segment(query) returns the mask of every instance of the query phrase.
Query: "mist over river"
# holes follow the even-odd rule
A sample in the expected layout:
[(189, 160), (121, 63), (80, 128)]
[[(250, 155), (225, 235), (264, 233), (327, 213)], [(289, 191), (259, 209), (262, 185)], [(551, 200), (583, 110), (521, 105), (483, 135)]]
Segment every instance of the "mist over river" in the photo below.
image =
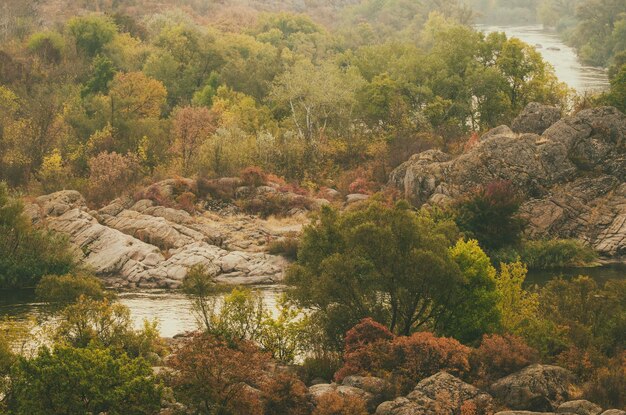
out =
[(578, 59), (575, 50), (563, 43), (556, 32), (544, 29), (542, 25), (512, 26), (496, 26), (480, 24), (475, 26), (477, 30), (487, 33), (496, 32), (503, 32), (509, 37), (515, 37), (537, 48), (545, 60), (553, 66), (558, 79), (574, 89), (579, 93), (602, 91), (608, 89), (609, 85), (606, 69), (587, 66), (583, 65)]

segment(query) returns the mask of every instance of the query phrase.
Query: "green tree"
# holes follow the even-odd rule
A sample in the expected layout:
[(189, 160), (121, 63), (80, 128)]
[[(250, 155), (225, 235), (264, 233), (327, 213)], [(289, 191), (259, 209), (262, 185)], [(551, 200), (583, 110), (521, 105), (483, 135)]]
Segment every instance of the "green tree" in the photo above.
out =
[(92, 57), (102, 52), (103, 48), (110, 42), (111, 42), (117, 33), (117, 27), (109, 18), (93, 15), (92, 16), (78, 17), (73, 18), (66, 24), (70, 34), (74, 37), (77, 49), (89, 56)]
[(87, 273), (78, 273), (59, 275), (47, 275), (42, 278), (37, 285), (36, 290), (36, 294), (39, 299), (45, 302), (60, 305), (67, 305), (78, 301), (81, 296), (100, 301), (106, 298), (113, 298), (112, 294), (106, 292), (102, 281), (96, 277)]
[(448, 248), (456, 236), (456, 228), (448, 222), (436, 223), (424, 213), (418, 215), (411, 211), (405, 201), (393, 207), (386, 207), (377, 201), (364, 207), (340, 214), (329, 208), (325, 208), (316, 222), (305, 230), (297, 262), (289, 271), (288, 281), (293, 287), (289, 293), (301, 306), (311, 308), (325, 320), (327, 336), (339, 344), (344, 333), (364, 317), (373, 317), (397, 333), (408, 334), (438, 318), (450, 303), (451, 295), (462, 279), (461, 273)]
[(451, 249), (451, 255), (460, 268), (463, 279), (454, 294), (455, 298), (442, 317), (439, 322), (438, 332), (443, 335), (452, 337), (464, 343), (477, 343), (484, 334), (494, 333), (500, 329), (500, 315), (497, 306), (499, 300), (496, 288), (496, 271), (493, 267), (489, 258), (481, 249), (475, 239), (467, 242), (461, 240)]
[(20, 358), (11, 374), (11, 393), (8, 404), (10, 413), (17, 415), (35, 415), (58, 414), (79, 415), (105, 412), (112, 415), (145, 415), (156, 414), (160, 408), (161, 389), (152, 377), (152, 368), (142, 359), (130, 359), (125, 354), (117, 355), (106, 349), (58, 347), (53, 350), (43, 348), (34, 359)]

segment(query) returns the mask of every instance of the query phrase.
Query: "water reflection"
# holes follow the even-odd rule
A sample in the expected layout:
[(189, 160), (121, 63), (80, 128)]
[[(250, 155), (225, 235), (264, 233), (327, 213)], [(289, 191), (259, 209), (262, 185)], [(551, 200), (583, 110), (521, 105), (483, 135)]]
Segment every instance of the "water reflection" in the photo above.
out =
[(579, 93), (602, 91), (608, 89), (609, 85), (606, 69), (584, 66), (578, 59), (576, 53), (573, 49), (562, 42), (557, 33), (543, 29), (543, 25), (517, 26), (504, 26), (476, 25), (477, 29), (486, 33), (497, 32), (504, 32), (509, 37), (515, 37), (531, 45), (535, 46), (544, 59), (553, 66), (558, 79), (573, 88)]

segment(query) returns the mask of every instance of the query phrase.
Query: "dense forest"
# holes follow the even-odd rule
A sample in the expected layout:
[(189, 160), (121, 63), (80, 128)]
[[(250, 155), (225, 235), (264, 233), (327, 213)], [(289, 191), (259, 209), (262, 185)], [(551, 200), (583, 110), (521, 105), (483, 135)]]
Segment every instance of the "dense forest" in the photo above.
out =
[[(590, 266), (623, 265), (626, 252), (626, 3), (622, 0), (285, 0), (6, 0), (0, 6), (0, 414), (15, 415), (361, 415), (626, 414), (626, 278), (586, 277)], [(484, 34), (472, 25), (476, 23), (540, 23), (557, 31), (585, 63), (606, 68), (610, 84), (606, 91), (582, 95), (561, 81), (536, 47), (497, 32)], [(195, 330), (162, 338), (157, 319), (138, 322), (122, 300), (124, 293), (155, 289), (184, 298), (186, 306), (168, 313), (194, 314)], [(37, 311), (26, 316), (10, 308), (13, 293), (25, 294)], [(257, 284), (269, 284), (281, 293), (268, 304)], [(531, 282), (529, 271), (549, 271), (550, 278)], [(559, 272), (574, 267), (578, 276), (564, 277)]]

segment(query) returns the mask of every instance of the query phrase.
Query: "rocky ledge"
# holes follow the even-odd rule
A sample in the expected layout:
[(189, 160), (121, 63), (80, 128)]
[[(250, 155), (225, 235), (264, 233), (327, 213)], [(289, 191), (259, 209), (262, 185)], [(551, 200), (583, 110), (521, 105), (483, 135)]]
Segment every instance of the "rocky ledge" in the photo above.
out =
[(529, 220), (528, 236), (535, 238), (553, 237), (578, 239), (590, 245), (603, 256), (612, 258), (625, 257), (626, 250), (626, 116), (613, 107), (602, 107), (584, 110), (570, 117), (559, 119), (557, 110), (534, 103), (529, 105), (512, 124), (514, 128), (500, 126), (483, 135), (476, 146), (456, 158), (438, 150), (431, 150), (416, 154), (392, 172), (389, 185), (396, 187), (416, 206), (427, 204), (445, 204), (472, 191), (477, 187), (498, 180), (509, 180), (525, 197), (521, 211)]
[(265, 253), (268, 241), (299, 231), (303, 219), (263, 220), (250, 215), (236, 214), (222, 215), (211, 211), (191, 216), (187, 211), (156, 205), (152, 200), (117, 200), (97, 211), (90, 210), (80, 192), (67, 190), (40, 197), (25, 208), (34, 224), (68, 235), (83, 263), (113, 287), (130, 288), (175, 288), (180, 286), (189, 268), (200, 263), (213, 275), (216, 281), (229, 284), (259, 284), (276, 283), (282, 280), (286, 261), (282, 257)]

